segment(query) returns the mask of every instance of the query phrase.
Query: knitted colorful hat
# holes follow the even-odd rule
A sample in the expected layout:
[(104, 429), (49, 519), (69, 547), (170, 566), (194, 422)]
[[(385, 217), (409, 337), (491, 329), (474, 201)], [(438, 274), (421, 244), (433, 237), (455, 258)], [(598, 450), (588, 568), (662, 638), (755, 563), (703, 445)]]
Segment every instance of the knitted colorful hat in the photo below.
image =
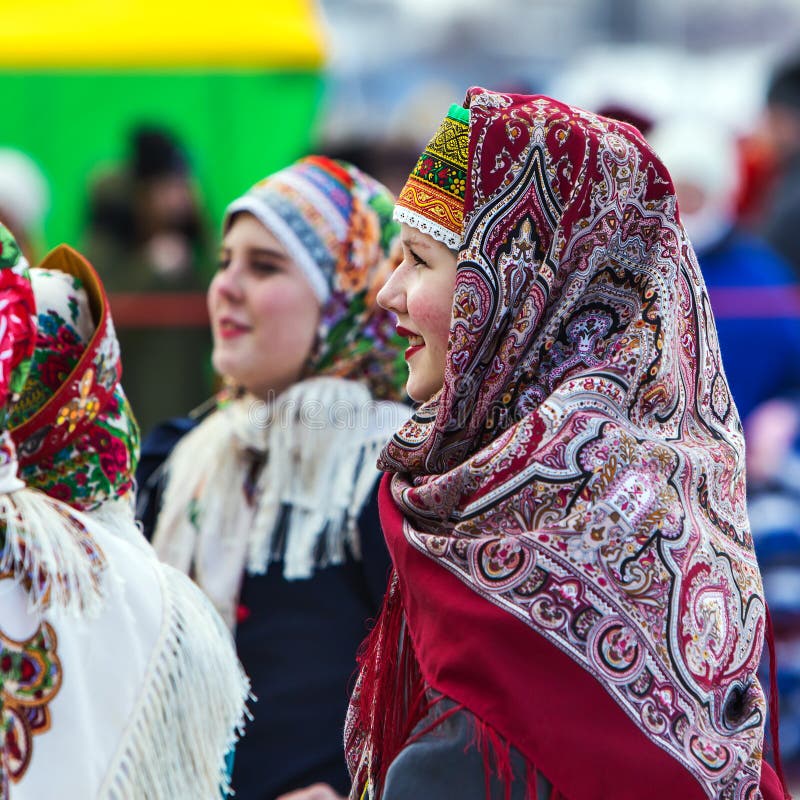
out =
[[(309, 156), (259, 182), (244, 195), (231, 203), (226, 210), (223, 228), (226, 232), (233, 217), (238, 212), (249, 212), (273, 233), (304, 272), (322, 305), (327, 301), (332, 291), (336, 275), (346, 263), (351, 271), (361, 266), (363, 257), (352, 263), (363, 243), (360, 237), (353, 236), (351, 221), (357, 199), (354, 189), (356, 183), (363, 185), (372, 195), (389, 193), (382, 186), (351, 165), (319, 156)], [(369, 243), (375, 250), (381, 242), (375, 240)]]
[(469, 110), (453, 103), (437, 132), (423, 152), (400, 194), (395, 207), (394, 219), (415, 228), (454, 249), (460, 247), (463, 237), (464, 203), (468, 163), (469, 129)]
[(223, 228), (227, 232), (236, 213), (249, 212), (277, 238), (307, 278), (322, 306), (316, 346), (306, 376), (332, 375), (365, 383), (374, 397), (380, 399), (399, 399), (403, 397), (407, 371), (402, 355), (403, 342), (396, 334), (394, 316), (377, 305), (375, 295), (385, 276), (382, 269), (399, 231), (399, 225), (391, 219), (395, 199), (383, 185), (350, 164), (320, 156), (309, 156), (261, 181), (227, 207)]
[(38, 321), (32, 371), (10, 416), (11, 432), (19, 450), (20, 474), (28, 484), (81, 510), (90, 510), (111, 499), (129, 496), (133, 487), (133, 475), (138, 457), (139, 431), (119, 381), (121, 371), (120, 352), (103, 287), (93, 268), (81, 255), (65, 245), (53, 250), (38, 267), (30, 270)]

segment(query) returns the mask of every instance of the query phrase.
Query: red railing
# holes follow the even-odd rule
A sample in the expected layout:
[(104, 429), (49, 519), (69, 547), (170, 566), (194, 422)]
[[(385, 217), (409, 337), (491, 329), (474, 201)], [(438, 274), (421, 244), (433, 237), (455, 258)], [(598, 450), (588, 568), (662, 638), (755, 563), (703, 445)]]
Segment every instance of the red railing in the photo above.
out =
[(205, 293), (199, 292), (161, 293), (154, 292), (146, 293), (121, 292), (109, 294), (109, 301), (115, 326), (119, 328), (139, 328), (162, 327), (170, 328), (207, 327), (209, 323)]

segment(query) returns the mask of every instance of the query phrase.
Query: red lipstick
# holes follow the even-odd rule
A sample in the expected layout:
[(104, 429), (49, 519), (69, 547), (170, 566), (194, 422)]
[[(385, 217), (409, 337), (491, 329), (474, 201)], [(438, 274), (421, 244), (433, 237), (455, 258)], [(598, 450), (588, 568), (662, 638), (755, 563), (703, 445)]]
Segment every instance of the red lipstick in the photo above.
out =
[(425, 347), (424, 339), (421, 335), (399, 325), (395, 327), (398, 334), (406, 338), (422, 339), (422, 343), (412, 345), (406, 350), (404, 355), (406, 360), (409, 360), (409, 358), (424, 347)]

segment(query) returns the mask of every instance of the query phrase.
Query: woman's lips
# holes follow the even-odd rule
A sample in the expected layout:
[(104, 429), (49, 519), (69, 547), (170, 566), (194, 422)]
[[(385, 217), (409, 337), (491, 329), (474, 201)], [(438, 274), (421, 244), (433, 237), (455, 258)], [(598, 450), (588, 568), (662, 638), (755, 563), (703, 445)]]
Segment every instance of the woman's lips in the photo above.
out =
[(224, 339), (232, 339), (242, 335), (248, 331), (248, 327), (231, 320), (224, 320), (226, 319), (220, 321), (217, 329), (220, 337)]
[(424, 348), (424, 343), (419, 345), (412, 346), (406, 349), (405, 354), (405, 360), (408, 361), (410, 357), (420, 350)]
[(405, 359), (408, 360), (413, 355), (425, 346), (424, 337), (399, 325), (395, 327), (398, 334), (408, 339), (410, 346), (405, 352)]

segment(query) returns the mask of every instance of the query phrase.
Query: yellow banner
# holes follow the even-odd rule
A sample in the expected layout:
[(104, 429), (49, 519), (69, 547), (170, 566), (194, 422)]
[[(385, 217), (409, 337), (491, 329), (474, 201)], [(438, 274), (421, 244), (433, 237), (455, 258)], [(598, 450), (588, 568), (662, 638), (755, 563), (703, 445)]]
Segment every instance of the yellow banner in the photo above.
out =
[(324, 43), (321, 20), (315, 0), (118, 0), (0, 0), (0, 68), (118, 68), (227, 67), (318, 68), (323, 62)]

